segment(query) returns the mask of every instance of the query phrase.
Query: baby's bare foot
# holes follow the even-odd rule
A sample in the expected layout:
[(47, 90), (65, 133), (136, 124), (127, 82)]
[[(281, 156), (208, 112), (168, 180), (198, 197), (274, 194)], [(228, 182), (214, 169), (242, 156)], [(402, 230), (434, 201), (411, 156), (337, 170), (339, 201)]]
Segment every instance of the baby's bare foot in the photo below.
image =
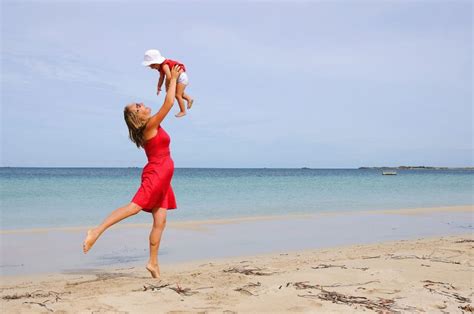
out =
[(150, 264), (147, 264), (146, 268), (150, 273), (153, 278), (160, 278), (160, 273), (158, 265), (154, 265), (149, 263)]
[(185, 116), (186, 114), (186, 112), (180, 112), (176, 114), (175, 117), (179, 118)]
[(191, 110), (192, 104), (193, 106), (194, 99), (190, 99), (192, 100), (188, 101), (187, 106), (188, 111), (190, 108)]
[(95, 229), (91, 229), (89, 230), (88, 231), (86, 237), (83, 243), (83, 252), (86, 253), (89, 251), (96, 241), (98, 237), (98, 235), (96, 231), (93, 230)]

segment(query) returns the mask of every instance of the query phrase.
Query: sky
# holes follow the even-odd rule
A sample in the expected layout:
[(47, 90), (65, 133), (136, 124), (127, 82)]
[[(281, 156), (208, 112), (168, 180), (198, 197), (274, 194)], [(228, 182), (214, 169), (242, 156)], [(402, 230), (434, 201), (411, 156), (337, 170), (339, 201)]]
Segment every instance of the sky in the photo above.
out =
[(185, 118), (175, 119), (176, 104), (161, 126), (171, 135), (171, 150), (176, 167), (196, 167), (355, 168), (363, 166), (386, 166), (415, 165), (459, 167), (473, 166), (472, 59), (473, 47), (472, 24), (473, 6), (471, 1), (240, 1), (17, 1), (1, 0), (1, 166), (20, 167), (142, 167), (146, 162), (145, 154), (129, 141), (122, 108), (129, 102), (143, 102), (156, 112), (164, 102), (164, 94), (156, 95), (157, 72), (141, 66), (146, 49), (159, 49), (165, 57), (181, 61), (186, 65), (190, 83), (186, 90), (196, 101)]

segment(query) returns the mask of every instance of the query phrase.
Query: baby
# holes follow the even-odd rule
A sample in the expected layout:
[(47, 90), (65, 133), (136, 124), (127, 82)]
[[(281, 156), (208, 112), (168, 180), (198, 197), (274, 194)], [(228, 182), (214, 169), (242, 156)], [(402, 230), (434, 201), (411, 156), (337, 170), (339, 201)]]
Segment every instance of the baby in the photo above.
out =
[(166, 78), (166, 91), (168, 88), (171, 75), (171, 70), (174, 65), (179, 65), (183, 71), (180, 75), (177, 81), (176, 90), (176, 98), (178, 102), (181, 111), (174, 116), (178, 117), (182, 117), (186, 115), (186, 111), (183, 99), (187, 100), (187, 109), (191, 109), (193, 103), (193, 99), (189, 95), (184, 92), (186, 87), (188, 84), (188, 78), (184, 64), (173, 60), (164, 58), (158, 50), (153, 49), (145, 51), (144, 61), (142, 64), (156, 70), (160, 72), (160, 76), (158, 82), (157, 91), (157, 95), (160, 95), (161, 87), (165, 78)]

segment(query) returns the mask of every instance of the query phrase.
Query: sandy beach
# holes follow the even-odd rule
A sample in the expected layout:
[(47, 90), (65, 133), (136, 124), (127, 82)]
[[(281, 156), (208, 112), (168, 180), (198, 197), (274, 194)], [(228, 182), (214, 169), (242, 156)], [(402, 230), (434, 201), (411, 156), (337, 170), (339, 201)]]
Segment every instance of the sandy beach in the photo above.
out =
[(87, 270), (57, 274), (22, 276), (9, 276), (2, 278), (1, 295), (2, 310), (6, 313), (43, 312), (70, 313), (155, 313), (206, 312), (210, 313), (253, 312), (365, 312), (369, 311), (451, 313), (473, 312), (473, 262), (474, 236), (470, 233), (464, 235), (393, 241), (375, 244), (346, 246), (327, 249), (309, 250), (203, 261), (162, 266), (162, 279), (151, 279), (143, 267), (110, 268), (93, 271)]

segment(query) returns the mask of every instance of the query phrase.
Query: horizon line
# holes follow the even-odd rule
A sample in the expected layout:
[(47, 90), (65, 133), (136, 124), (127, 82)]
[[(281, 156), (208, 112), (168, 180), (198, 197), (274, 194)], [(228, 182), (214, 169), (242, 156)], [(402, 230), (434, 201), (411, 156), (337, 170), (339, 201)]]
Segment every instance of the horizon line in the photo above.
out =
[[(417, 166), (405, 165), (400, 165), (398, 166), (370, 166), (348, 167), (321, 167), (323, 168), (305, 166), (299, 167), (175, 167), (175, 169), (350, 169), (371, 168), (398, 168), (402, 167), (415, 168), (433, 168), (456, 169), (461, 169), (474, 168), (474, 166), (429, 166), (421, 165)], [(103, 168), (116, 169), (142, 168), (145, 166), (119, 166), (115, 167), (101, 166), (0, 166), (0, 168), (62, 168), (69, 169), (74, 168), (78, 169), (93, 168), (98, 168), (105, 169)]]

